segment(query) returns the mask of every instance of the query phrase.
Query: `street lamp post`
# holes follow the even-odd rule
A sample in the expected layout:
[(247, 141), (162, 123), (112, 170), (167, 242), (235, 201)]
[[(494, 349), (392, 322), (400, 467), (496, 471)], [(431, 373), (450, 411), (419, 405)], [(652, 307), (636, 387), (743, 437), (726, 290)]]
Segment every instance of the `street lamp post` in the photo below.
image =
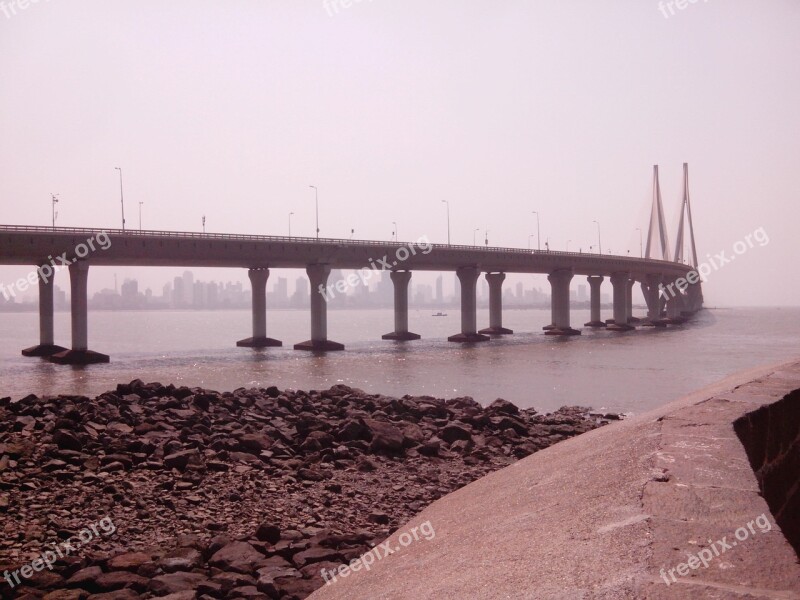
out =
[(319, 226), (319, 222), (318, 199), (318, 190), (316, 186), (310, 185), (309, 187), (315, 190), (315, 202), (316, 224), (316, 238), (319, 239), (319, 235), (320, 231)]
[(476, 232), (477, 232), (481, 229), (479, 228), (475, 228), (473, 232), (473, 246), (475, 246), (477, 245), (476, 240)]
[(528, 237), (528, 250), (531, 250), (531, 238), (535, 236), (537, 234), (530, 234)]
[(636, 228), (640, 235), (640, 258), (644, 257), (643, 256), (643, 243), (642, 232), (641, 228)]
[(567, 240), (566, 245), (566, 252), (569, 252), (569, 245), (571, 241), (572, 240)]
[(442, 202), (446, 204), (447, 208), (447, 233), (448, 245), (450, 245), (450, 220), (449, 201), (447, 200), (442, 200)]
[(141, 232), (142, 228), (142, 209), (143, 201), (139, 201), (139, 229)]
[(288, 234), (290, 238), (291, 236), (291, 218), (294, 213), (293, 212), (289, 212), (288, 217)]
[(114, 168), (119, 171), (120, 183), (120, 193), (121, 205), (122, 225), (122, 229), (125, 230), (124, 202), (123, 189), (123, 183), (122, 170), (119, 166)]
[(206, 217), (204, 214), (202, 217), (202, 226), (203, 232), (205, 235), (205, 231)]
[(535, 214), (537, 218), (537, 250), (539, 251), (541, 250), (540, 237), (540, 228), (539, 215), (538, 211), (532, 211), (532, 214)]
[(600, 225), (598, 221), (597, 220), (593, 220), (594, 223), (597, 224), (598, 234), (598, 254), (602, 254), (601, 236), (600, 229)]
[(55, 209), (55, 205), (59, 202), (57, 195), (53, 194), (51, 194), (52, 216), (52, 226), (54, 230), (55, 228), (55, 223), (57, 215), (57, 213)]

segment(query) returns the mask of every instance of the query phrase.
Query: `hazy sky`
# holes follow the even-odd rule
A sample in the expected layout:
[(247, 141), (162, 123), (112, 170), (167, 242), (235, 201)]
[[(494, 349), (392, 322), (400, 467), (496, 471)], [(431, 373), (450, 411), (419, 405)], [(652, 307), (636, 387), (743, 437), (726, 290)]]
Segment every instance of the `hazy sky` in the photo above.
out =
[[(208, 231), (284, 235), (293, 210), (292, 234), (312, 236), (314, 229), (314, 185), (319, 186), (321, 236), (389, 239), (396, 220), (401, 238), (446, 241), (445, 198), (450, 202), (453, 243), (472, 243), (474, 228), (489, 229), (489, 244), (526, 247), (537, 226), (532, 210), (540, 211), (542, 243), (548, 238), (551, 249), (585, 249), (596, 242), (594, 219), (600, 220), (604, 251), (639, 254), (638, 226), (645, 229), (649, 215), (652, 164), (659, 163), (670, 238), (674, 242), (683, 162), (689, 162), (699, 254), (730, 252), (734, 243), (761, 227), (771, 240), (711, 275), (703, 290), (708, 305), (797, 305), (800, 301), (796, 246), (800, 207), (800, 1), (701, 0), (665, 17), (656, 0), (579, 1), (365, 0), (302, 0), (270, 1), (40, 0), (23, 9), (9, 0), (0, 5), (0, 224), (50, 224), (50, 193), (59, 193), (59, 226), (120, 227), (118, 165), (124, 169), (127, 226), (136, 229), (141, 201), (144, 228), (198, 231), (206, 214)], [(114, 273), (158, 290), (177, 270), (97, 268), (90, 274), (90, 288), (113, 286)], [(246, 279), (244, 272), (194, 270), (199, 279)], [(0, 281), (10, 281), (28, 269), (0, 267)]]

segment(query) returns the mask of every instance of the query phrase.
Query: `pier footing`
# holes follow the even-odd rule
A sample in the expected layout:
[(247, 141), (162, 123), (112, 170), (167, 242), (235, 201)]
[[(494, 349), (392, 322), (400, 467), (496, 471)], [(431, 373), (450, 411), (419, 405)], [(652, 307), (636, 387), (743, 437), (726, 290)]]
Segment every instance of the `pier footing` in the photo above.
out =
[(283, 345), (281, 341), (271, 338), (265, 337), (252, 337), (237, 341), (236, 343), (237, 347), (261, 348), (270, 347), (280, 347)]
[(419, 340), (422, 337), (418, 334), (410, 332), (393, 332), (382, 335), (382, 339), (386, 340), (405, 341)]
[(513, 330), (507, 328), (500, 326), (502, 327), (490, 327), (482, 329), (478, 331), (479, 334), (490, 335), (508, 335), (513, 334)]
[(66, 350), (52, 355), (46, 358), (51, 362), (59, 364), (82, 365), (105, 363), (110, 363), (110, 356), (90, 350)]
[(21, 351), (22, 355), (28, 357), (48, 357), (55, 354), (66, 351), (67, 349), (61, 346), (50, 344), (40, 344)]
[(490, 338), (488, 335), (484, 335), (480, 333), (461, 333), (447, 337), (448, 341), (452, 342), (471, 343), (482, 342), (490, 340)]
[(552, 328), (545, 331), (545, 335), (552, 336), (575, 336), (582, 335), (580, 331), (569, 327), (565, 328), (552, 327)]
[(346, 348), (343, 344), (327, 340), (308, 340), (294, 345), (294, 350), (317, 351), (341, 351)]

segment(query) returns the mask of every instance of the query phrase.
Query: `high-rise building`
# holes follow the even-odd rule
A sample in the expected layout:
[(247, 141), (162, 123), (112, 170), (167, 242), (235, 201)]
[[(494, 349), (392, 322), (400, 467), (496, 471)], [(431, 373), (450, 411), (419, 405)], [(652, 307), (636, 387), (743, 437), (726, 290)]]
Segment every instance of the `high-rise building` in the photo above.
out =
[(183, 283), (182, 292), (183, 290), (183, 301), (185, 305), (190, 306), (193, 304), (194, 292), (194, 278), (193, 273), (189, 271), (185, 271), (182, 277)]
[(186, 304), (184, 297), (184, 280), (180, 277), (175, 277), (173, 281), (171, 300), (171, 304), (173, 308), (180, 308), (185, 306)]

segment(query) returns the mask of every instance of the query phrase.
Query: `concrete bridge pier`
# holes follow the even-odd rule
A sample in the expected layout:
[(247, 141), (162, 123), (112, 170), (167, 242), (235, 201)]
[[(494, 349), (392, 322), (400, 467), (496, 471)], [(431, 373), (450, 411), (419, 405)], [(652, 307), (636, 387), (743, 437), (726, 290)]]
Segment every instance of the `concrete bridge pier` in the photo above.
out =
[(642, 290), (648, 309), (647, 318), (641, 321), (642, 326), (655, 327), (664, 327), (666, 326), (661, 317), (663, 306), (663, 299), (661, 295), (662, 276), (659, 274), (648, 274), (645, 278), (641, 285)]
[(588, 276), (587, 280), (590, 286), (590, 305), (591, 315), (590, 322), (585, 323), (585, 326), (596, 328), (606, 327), (607, 325), (601, 318), (601, 285), (604, 280), (603, 276)]
[(248, 270), (248, 276), (251, 282), (252, 296), (252, 337), (237, 341), (237, 346), (254, 348), (273, 347), (282, 346), (282, 342), (278, 340), (267, 337), (266, 304), (266, 288), (270, 270), (265, 268), (261, 269), (257, 268)]
[(344, 350), (344, 345), (327, 339), (327, 302), (326, 289), (328, 277), (330, 273), (330, 266), (325, 264), (313, 264), (307, 266), (306, 271), (310, 281), (311, 338), (311, 339), (294, 345), (294, 349), (298, 350), (319, 351), (335, 351)]
[(382, 339), (390, 340), (405, 341), (416, 340), (422, 337), (418, 334), (409, 332), (408, 327), (408, 289), (410, 280), (412, 275), (411, 271), (391, 271), (390, 276), (393, 283), (394, 291), (394, 315), (395, 327), (394, 331), (383, 335)]
[(702, 290), (700, 282), (696, 283), (690, 283), (686, 289), (686, 302), (683, 310), (685, 315), (691, 316), (702, 307)]
[(456, 273), (460, 283), (461, 297), (461, 333), (448, 337), (448, 341), (455, 342), (478, 342), (490, 340), (489, 336), (477, 332), (476, 297), (476, 283), (479, 276), (480, 272), (476, 267), (462, 267), (456, 270)]
[(56, 353), (48, 357), (49, 361), (61, 364), (72, 364), (81, 365), (99, 363), (107, 363), (110, 359), (108, 355), (95, 352), (88, 349), (88, 304), (87, 289), (89, 265), (86, 261), (74, 261), (69, 267), (71, 294), (71, 320), (72, 340), (71, 349)]
[(687, 319), (683, 316), (684, 304), (685, 301), (683, 292), (676, 284), (666, 286), (666, 319), (663, 320), (669, 324), (683, 324)]
[(22, 355), (29, 357), (47, 357), (66, 350), (66, 348), (54, 344), (54, 271), (49, 277), (45, 278), (40, 269), (38, 278), (39, 296), (39, 318), (40, 340), (38, 345), (22, 350)]
[(632, 289), (630, 274), (626, 272), (615, 272), (610, 277), (613, 289), (613, 322), (608, 325), (607, 330), (620, 332), (633, 330), (635, 328), (628, 324), (629, 308), (628, 300), (629, 298), (629, 293)]
[(630, 325), (634, 325), (640, 322), (641, 319), (638, 318), (633, 315), (633, 304), (632, 300), (633, 294), (633, 290), (636, 280), (632, 278), (629, 278), (626, 288), (626, 309), (627, 323)]
[(551, 284), (551, 298), (552, 328), (545, 331), (545, 335), (564, 336), (580, 335), (580, 331), (570, 327), (570, 284), (573, 274), (568, 268), (555, 271), (548, 275), (548, 279)]
[(479, 331), (480, 334), (495, 335), (513, 334), (513, 331), (502, 326), (502, 284), (506, 277), (505, 273), (499, 273), (486, 273), (485, 277), (489, 286), (490, 305), (489, 309), (490, 313), (490, 326)]

